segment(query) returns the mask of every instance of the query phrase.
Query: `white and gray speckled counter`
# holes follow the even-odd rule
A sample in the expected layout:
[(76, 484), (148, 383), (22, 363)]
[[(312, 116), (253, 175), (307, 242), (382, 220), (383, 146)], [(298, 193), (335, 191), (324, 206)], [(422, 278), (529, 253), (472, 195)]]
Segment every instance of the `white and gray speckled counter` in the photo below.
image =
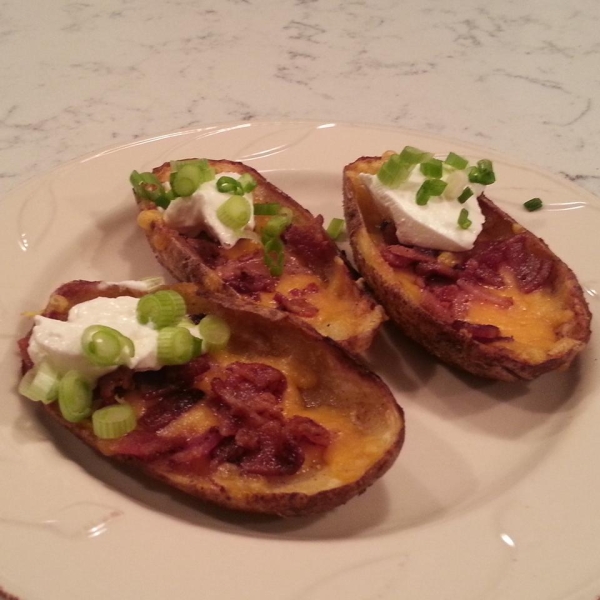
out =
[(600, 4), (595, 0), (578, 0), (570, 4), (555, 0), (489, 2), (460, 0), (451, 5), (433, 0), (411, 3), (394, 0), (222, 0), (218, 3), (182, 0), (105, 0), (98, 2), (6, 0), (0, 4), (0, 69), (3, 84), (0, 99), (0, 195), (32, 175), (91, 151), (167, 132), (229, 121), (310, 119), (399, 126), (483, 145), (567, 177), (600, 195), (600, 178), (595, 142), (600, 138)]

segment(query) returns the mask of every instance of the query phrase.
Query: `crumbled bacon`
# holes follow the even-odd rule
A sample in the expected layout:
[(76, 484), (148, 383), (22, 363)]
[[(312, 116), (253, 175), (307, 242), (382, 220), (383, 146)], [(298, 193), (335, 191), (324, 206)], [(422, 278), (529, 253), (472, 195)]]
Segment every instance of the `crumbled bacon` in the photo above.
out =
[(261, 292), (271, 292), (275, 289), (277, 282), (276, 278), (271, 275), (266, 265), (262, 256), (253, 256), (238, 260), (231, 259), (217, 269), (217, 273), (223, 281), (239, 293), (251, 295)]
[(118, 369), (102, 376), (98, 379), (95, 393), (102, 401), (101, 405), (111, 404), (115, 402), (116, 396), (120, 396), (134, 387), (134, 371), (124, 366), (120, 366)]
[(33, 368), (34, 364), (28, 352), (29, 342), (31, 334), (29, 334), (18, 341), (18, 347), (21, 358), (22, 364), (22, 372), (24, 373)]
[(155, 401), (150, 400), (150, 403), (138, 421), (139, 426), (146, 431), (158, 431), (162, 429), (185, 412), (202, 400), (204, 393), (199, 390), (191, 388), (192, 389), (170, 390), (165, 390), (161, 396)]
[(297, 256), (301, 260), (309, 266), (318, 266), (329, 263), (335, 256), (337, 252), (335, 244), (329, 237), (322, 227), (323, 219), (320, 215), (312, 222), (307, 224), (299, 225), (293, 224), (283, 233), (282, 238), (287, 248)]
[(497, 326), (488, 324), (476, 324), (460, 320), (456, 320), (453, 324), (453, 328), (457, 330), (463, 330), (469, 333), (472, 338), (479, 342), (485, 343), (495, 341), (501, 339), (506, 339), (501, 336), (500, 330)]
[(112, 452), (123, 456), (134, 457), (143, 460), (151, 460), (163, 455), (171, 453), (186, 446), (187, 440), (183, 437), (161, 437), (152, 432), (137, 429), (115, 441)]
[(424, 249), (420, 249), (399, 244), (382, 247), (381, 253), (384, 259), (394, 268), (404, 268), (418, 262), (436, 262), (436, 256), (434, 252)]
[(552, 271), (553, 263), (549, 258), (542, 257), (532, 252), (527, 248), (525, 236), (521, 234), (513, 237), (506, 243), (504, 255), (508, 266), (515, 274), (520, 289), (525, 293), (530, 293), (543, 286), (550, 276)]
[(225, 260), (221, 253), (219, 245), (215, 242), (202, 235), (198, 237), (186, 237), (184, 238), (186, 242), (191, 248), (195, 254), (197, 254), (204, 264), (212, 269), (216, 269), (219, 265), (223, 264)]
[(288, 422), (288, 428), (291, 434), (295, 439), (307, 441), (313, 444), (324, 447), (328, 446), (331, 441), (331, 434), (326, 428), (309, 418), (301, 416), (293, 416)]
[(286, 311), (304, 318), (308, 318), (315, 317), (319, 311), (317, 307), (312, 304), (305, 298), (300, 296), (292, 297), (286, 296), (280, 293), (275, 293), (274, 299), (278, 306), (280, 308)]

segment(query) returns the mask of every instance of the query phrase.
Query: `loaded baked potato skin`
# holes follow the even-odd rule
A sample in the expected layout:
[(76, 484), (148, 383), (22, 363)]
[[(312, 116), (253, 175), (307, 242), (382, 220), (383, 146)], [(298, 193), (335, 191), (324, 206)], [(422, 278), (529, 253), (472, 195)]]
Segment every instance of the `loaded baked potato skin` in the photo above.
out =
[(482, 194), (478, 200), (485, 217), (485, 223), (472, 252), (431, 252), (423, 248), (402, 246), (386, 228), (386, 217), (378, 209), (360, 178), (359, 173), (377, 173), (385, 157), (362, 157), (344, 168), (344, 208), (351, 245), (357, 267), (390, 317), (404, 333), (445, 362), (479, 376), (505, 381), (530, 380), (552, 370), (567, 369), (589, 340), (591, 315), (580, 285), (571, 269), (555, 255), (543, 241), (527, 230)]
[[(133, 372), (123, 366), (99, 379), (94, 391), (94, 408), (126, 402), (134, 407), (137, 418), (136, 429), (117, 439), (100, 439), (94, 432), (89, 418), (74, 423), (63, 418), (58, 402), (40, 405), (59, 423), (104, 456), (131, 465), (177, 489), (221, 507), (246, 512), (286, 516), (308, 515), (331, 510), (361, 493), (386, 472), (397, 458), (404, 440), (403, 412), (384, 383), (329, 339), (324, 338), (303, 321), (281, 311), (248, 306), (231, 299), (219, 303), (202, 295), (196, 284), (179, 284), (167, 287), (183, 295), (190, 316), (215, 315), (227, 321), (232, 333), (226, 349), (204, 354), (183, 365), (164, 367), (158, 371)], [(140, 292), (118, 284), (74, 280), (54, 291), (42, 315), (64, 321), (72, 306), (98, 297), (141, 296)], [(24, 374), (32, 367), (28, 335), (20, 343)]]
[[(140, 212), (138, 221), (158, 261), (179, 281), (196, 283), (210, 294), (218, 294), (294, 314), (303, 319), (323, 335), (331, 337), (350, 352), (359, 353), (368, 348), (380, 326), (387, 318), (384, 311), (364, 289), (362, 280), (356, 281), (337, 247), (324, 230), (322, 217), (314, 217), (311, 213), (253, 169), (241, 163), (227, 160), (207, 160), (217, 174), (228, 172), (251, 175), (258, 184), (253, 192), (253, 202), (260, 204), (277, 204), (292, 212), (292, 222), (282, 236), (285, 247), (285, 264), (281, 276), (272, 276), (264, 263), (264, 250), (259, 242), (249, 239), (240, 240), (231, 248), (226, 248), (210, 235), (205, 233), (186, 235), (169, 226), (164, 220), (164, 212), (151, 202), (137, 194), (136, 199)], [(152, 170), (161, 182), (168, 182), (171, 172), (171, 163), (166, 163)], [(256, 230), (260, 234), (269, 217), (256, 217)]]

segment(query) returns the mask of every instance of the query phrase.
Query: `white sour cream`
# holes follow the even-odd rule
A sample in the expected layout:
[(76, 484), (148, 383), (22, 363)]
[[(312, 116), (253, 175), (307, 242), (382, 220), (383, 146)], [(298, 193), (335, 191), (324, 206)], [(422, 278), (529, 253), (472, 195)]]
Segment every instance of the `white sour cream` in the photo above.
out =
[[(170, 227), (187, 235), (196, 235), (203, 229), (207, 228), (217, 239), (221, 245), (228, 248), (233, 246), (240, 238), (240, 232), (224, 225), (217, 216), (216, 211), (232, 194), (219, 192), (216, 187), (217, 180), (221, 177), (226, 176), (238, 180), (241, 174), (233, 172), (217, 173), (215, 179), (203, 183), (190, 197), (178, 197), (171, 202), (164, 213), (165, 223)], [(252, 212), (249, 223), (244, 227), (244, 231), (252, 231), (254, 227), (254, 221), (252, 193), (248, 193), (243, 196), (250, 202)]]
[[(158, 332), (149, 325), (143, 325), (138, 322), (136, 313), (138, 298), (124, 296), (115, 298), (99, 297), (73, 306), (69, 312), (68, 321), (61, 321), (40, 316), (35, 317), (33, 330), (29, 343), (28, 352), (35, 365), (45, 360), (62, 375), (71, 369), (76, 370), (91, 382), (116, 369), (116, 366), (100, 367), (93, 365), (81, 351), (81, 338), (84, 330), (91, 325), (104, 325), (115, 329), (132, 340), (136, 351), (125, 366), (138, 370), (157, 370), (162, 367), (157, 358), (157, 340)], [(195, 336), (200, 337), (198, 329), (189, 329)]]
[[(380, 181), (376, 175), (361, 173), (360, 178), (370, 191), (374, 199), (395, 223), (397, 239), (403, 244), (448, 251), (462, 251), (471, 249), (483, 226), (484, 218), (476, 197), (482, 193), (484, 186), (479, 184), (467, 183), (474, 193), (465, 203), (447, 199), (442, 196), (431, 197), (426, 205), (417, 205), (416, 200), (416, 193), (426, 178), (417, 166), (412, 172), (408, 180), (395, 189), (389, 188)], [(466, 209), (472, 224), (468, 229), (462, 229), (458, 224), (458, 218), (462, 209)], [(449, 173), (445, 173), (442, 179), (446, 181)]]

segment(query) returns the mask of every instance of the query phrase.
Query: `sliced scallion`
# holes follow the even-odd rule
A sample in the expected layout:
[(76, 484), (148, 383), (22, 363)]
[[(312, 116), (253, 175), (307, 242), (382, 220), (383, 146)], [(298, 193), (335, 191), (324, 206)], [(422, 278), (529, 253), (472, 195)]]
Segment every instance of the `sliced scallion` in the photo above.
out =
[(240, 229), (247, 225), (252, 216), (252, 207), (249, 201), (241, 195), (233, 195), (217, 208), (216, 214), (218, 218), (224, 225), (233, 229)]
[(532, 198), (524, 203), (523, 206), (530, 212), (538, 210), (542, 208), (543, 204), (542, 200), (539, 198)]
[(195, 166), (201, 173), (201, 181), (202, 183), (213, 180), (215, 177), (215, 172), (206, 159), (189, 159), (185, 160), (179, 160), (171, 161), (170, 164), (171, 173), (174, 174), (184, 166), (189, 165)]
[(478, 161), (476, 166), (472, 167), (469, 171), (469, 181), (473, 183), (478, 183), (484, 185), (492, 185), (495, 181), (495, 175), (491, 161), (487, 159), (483, 159)]
[(386, 186), (392, 188), (398, 188), (403, 182), (407, 180), (415, 165), (403, 161), (398, 154), (393, 154), (388, 160), (383, 163), (377, 174), (378, 179)]
[(59, 377), (58, 373), (54, 368), (44, 361), (33, 367), (24, 375), (19, 384), (18, 388), (18, 392), (29, 399), (35, 401), (40, 401), (46, 404), (51, 403), (57, 399), (58, 395)]
[(200, 334), (202, 337), (205, 349), (209, 352), (211, 351), (224, 349), (227, 345), (229, 341), (231, 333), (229, 325), (221, 318), (215, 315), (206, 315), (200, 322), (198, 326)]
[(238, 181), (242, 186), (244, 193), (249, 193), (253, 191), (256, 187), (257, 183), (253, 176), (249, 173), (245, 173), (241, 175)]
[(264, 247), (264, 261), (271, 275), (276, 276), (280, 276), (283, 272), (285, 258), (284, 247), (283, 243), (279, 237), (273, 237), (271, 238), (263, 239)]
[(415, 165), (420, 163), (432, 156), (430, 153), (426, 152), (414, 147), (410, 146), (405, 146), (403, 150), (400, 152), (399, 157), (400, 161), (406, 164), (411, 165)]
[(135, 354), (135, 348), (132, 340), (111, 327), (100, 325), (93, 325), (86, 328), (83, 333), (81, 339), (81, 347), (84, 354), (93, 365), (100, 366), (113, 366), (127, 363), (129, 359)]
[(280, 236), (291, 223), (291, 219), (288, 215), (280, 214), (276, 215), (269, 219), (263, 228), (262, 233), (263, 239), (272, 238)]
[(472, 225), (472, 221), (468, 218), (468, 210), (464, 208), (462, 208), (459, 214), (458, 221), (457, 220), (458, 226), (462, 229), (467, 229)]
[(468, 164), (468, 160), (461, 156), (453, 152), (449, 152), (444, 162), (451, 167), (458, 170), (462, 170), (466, 168)]
[(142, 324), (152, 323), (154, 327), (158, 329), (178, 323), (186, 313), (186, 306), (185, 301), (179, 293), (173, 290), (161, 290), (144, 296), (138, 301), (137, 308), (137, 320)]
[(227, 193), (227, 194), (243, 196), (244, 194), (244, 189), (242, 184), (237, 180), (229, 176), (222, 176), (217, 179), (216, 186), (217, 190), (222, 193)]
[(198, 165), (189, 163), (190, 164), (185, 164), (177, 171), (172, 179), (172, 189), (177, 196), (184, 197), (189, 197), (196, 191), (203, 182), (203, 173), (201, 169)]
[(136, 416), (132, 406), (127, 403), (122, 403), (103, 407), (95, 411), (92, 415), (92, 425), (94, 434), (101, 439), (116, 439), (121, 437), (134, 430), (136, 426), (137, 422)]
[(466, 202), (469, 198), (473, 196), (474, 194), (473, 190), (469, 187), (467, 186), (457, 198), (458, 202), (462, 203), (461, 204)]
[(197, 346), (194, 342), (194, 337), (187, 327), (164, 327), (158, 332), (157, 349), (157, 356), (160, 363), (164, 365), (173, 365), (184, 364), (188, 362), (194, 357)]
[(337, 240), (344, 230), (345, 226), (345, 221), (340, 218), (332, 218), (326, 230), (328, 235), (334, 240)]
[(432, 157), (420, 163), (420, 170), (422, 174), (426, 177), (433, 178), (441, 178), (443, 173), (442, 161), (438, 159)]
[(461, 170), (453, 170), (448, 175), (446, 179), (447, 185), (443, 193), (443, 197), (449, 200), (454, 200), (458, 198), (468, 183), (468, 177), (466, 172)]
[(58, 401), (60, 412), (64, 419), (70, 422), (78, 422), (88, 417), (92, 411), (92, 389), (88, 381), (75, 370), (69, 371), (61, 378), (58, 389)]
[(165, 208), (169, 205), (170, 200), (164, 187), (156, 175), (149, 172), (140, 173), (134, 170), (130, 175), (130, 182), (136, 195), (155, 203), (159, 207)]
[(427, 179), (422, 184), (416, 194), (416, 203), (419, 205), (426, 205), (431, 197), (440, 196), (444, 191), (447, 185), (447, 183), (439, 179)]

